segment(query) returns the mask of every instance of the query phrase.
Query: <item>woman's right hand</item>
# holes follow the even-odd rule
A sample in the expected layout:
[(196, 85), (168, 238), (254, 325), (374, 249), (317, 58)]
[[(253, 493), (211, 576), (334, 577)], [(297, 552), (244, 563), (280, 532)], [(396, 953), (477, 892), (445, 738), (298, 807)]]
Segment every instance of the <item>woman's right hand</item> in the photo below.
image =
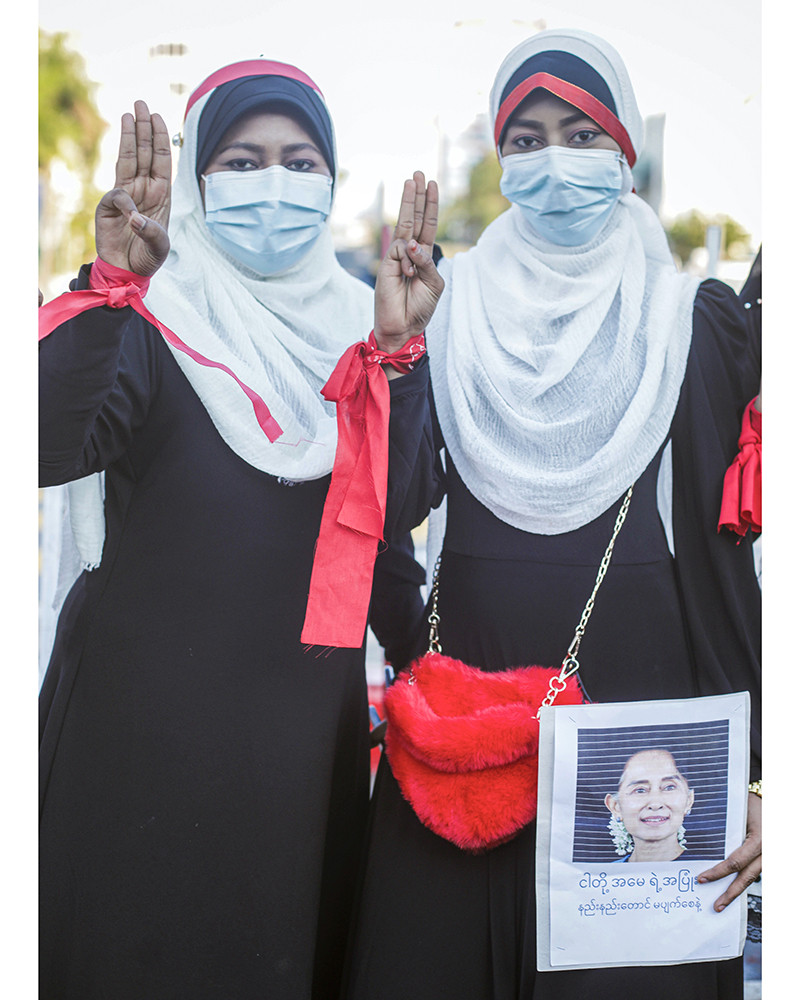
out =
[(167, 230), (170, 208), (171, 172), (171, 154), (169, 136), (163, 119), (157, 114), (151, 115), (145, 101), (135, 101), (135, 117), (129, 113), (123, 115), (114, 189), (104, 195), (97, 208), (95, 218), (97, 256), (107, 263), (146, 277), (155, 273), (167, 257), (170, 245)]

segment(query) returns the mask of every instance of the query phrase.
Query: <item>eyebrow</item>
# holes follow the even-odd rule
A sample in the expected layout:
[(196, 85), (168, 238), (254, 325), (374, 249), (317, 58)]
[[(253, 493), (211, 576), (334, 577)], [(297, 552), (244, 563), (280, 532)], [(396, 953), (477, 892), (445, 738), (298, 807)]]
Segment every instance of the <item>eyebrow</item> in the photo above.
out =
[[(507, 124), (507, 128), (513, 126), (518, 126), (543, 129), (545, 127), (543, 122), (532, 119), (519, 118), (512, 116)], [(596, 124), (588, 115), (583, 112), (579, 111), (577, 113), (571, 114), (559, 120), (559, 125), (563, 127), (583, 120), (592, 122)]]
[[(234, 141), (221, 148), (215, 155), (219, 156), (232, 149), (241, 149), (249, 152), (260, 153), (264, 151), (264, 146), (259, 144), (242, 141)], [(302, 150), (309, 149), (319, 154), (319, 151), (315, 145), (309, 142), (302, 142), (290, 144), (281, 147), (282, 155), (291, 154)]]
[[(668, 781), (678, 781), (682, 780), (681, 775), (677, 774), (663, 775), (659, 780), (659, 782)], [(634, 787), (638, 785), (650, 784), (649, 779), (639, 779), (628, 783), (625, 787)]]

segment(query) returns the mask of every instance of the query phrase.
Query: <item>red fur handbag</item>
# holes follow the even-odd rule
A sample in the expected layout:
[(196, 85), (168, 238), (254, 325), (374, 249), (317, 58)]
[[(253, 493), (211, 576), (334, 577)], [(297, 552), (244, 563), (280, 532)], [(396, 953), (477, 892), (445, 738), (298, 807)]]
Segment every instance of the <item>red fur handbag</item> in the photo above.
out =
[(510, 840), (536, 816), (538, 777), (539, 709), (558, 700), (563, 704), (580, 704), (584, 699), (577, 677), (577, 652), (599, 588), (609, 564), (613, 545), (629, 508), (632, 486), (623, 502), (593, 590), (560, 670), (535, 665), (490, 673), (443, 655), (438, 639), (438, 560), (434, 576), (429, 651), (398, 676), (385, 695), (387, 726), (384, 742), (387, 758), (402, 793), (424, 826), (463, 849), (477, 854)]
[[(559, 671), (535, 666), (490, 673), (435, 652), (430, 652), (413, 663), (410, 673), (401, 673), (386, 693), (385, 705), (388, 722), (385, 738), (386, 754), (402, 792), (426, 827), (465, 850), (483, 851), (509, 840), (535, 817), (537, 801), (539, 724), (538, 711)], [(570, 676), (559, 701), (574, 704), (584, 701), (576, 676)]]

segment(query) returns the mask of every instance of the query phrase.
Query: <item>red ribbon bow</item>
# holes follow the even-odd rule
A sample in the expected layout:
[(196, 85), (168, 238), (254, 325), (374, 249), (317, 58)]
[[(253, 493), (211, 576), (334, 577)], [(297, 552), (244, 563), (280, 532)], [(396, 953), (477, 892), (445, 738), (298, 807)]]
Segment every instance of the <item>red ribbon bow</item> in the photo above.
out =
[(726, 528), (743, 537), (750, 527), (755, 532), (762, 532), (762, 414), (755, 407), (753, 399), (744, 412), (737, 456), (726, 472), (723, 485), (723, 494), (718, 529)]
[(338, 441), (332, 477), (323, 512), (312, 571), (308, 603), (300, 641), (312, 645), (359, 648), (364, 639), (377, 546), (383, 538), (387, 494), (390, 397), (388, 381), (381, 366), (387, 363), (401, 371), (409, 371), (425, 352), (424, 334), (411, 339), (398, 351), (391, 354), (378, 349), (373, 332), (366, 341), (353, 344), (340, 359), (322, 392), (326, 399), (337, 402)]

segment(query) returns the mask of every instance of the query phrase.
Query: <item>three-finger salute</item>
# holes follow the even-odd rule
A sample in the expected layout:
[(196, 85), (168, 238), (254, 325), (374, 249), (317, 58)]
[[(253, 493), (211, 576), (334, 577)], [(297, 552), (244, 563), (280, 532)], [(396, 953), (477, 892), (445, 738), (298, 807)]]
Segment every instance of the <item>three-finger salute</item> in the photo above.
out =
[(405, 184), (393, 240), (379, 269), (376, 284), (375, 311), (375, 337), (380, 348), (389, 351), (398, 350), (409, 339), (423, 332), (432, 315), (444, 285), (431, 256), (438, 222), (438, 188), (435, 181), (425, 182), (424, 174), (418, 170)]
[(171, 168), (171, 149), (166, 125), (158, 114), (151, 115), (145, 101), (136, 101), (134, 107), (136, 116), (126, 113), (122, 119), (119, 152), (116, 167), (115, 187), (104, 195), (97, 208), (95, 218), (97, 253), (107, 263), (146, 276), (152, 275), (166, 259), (169, 249), (167, 230), (170, 206)]

